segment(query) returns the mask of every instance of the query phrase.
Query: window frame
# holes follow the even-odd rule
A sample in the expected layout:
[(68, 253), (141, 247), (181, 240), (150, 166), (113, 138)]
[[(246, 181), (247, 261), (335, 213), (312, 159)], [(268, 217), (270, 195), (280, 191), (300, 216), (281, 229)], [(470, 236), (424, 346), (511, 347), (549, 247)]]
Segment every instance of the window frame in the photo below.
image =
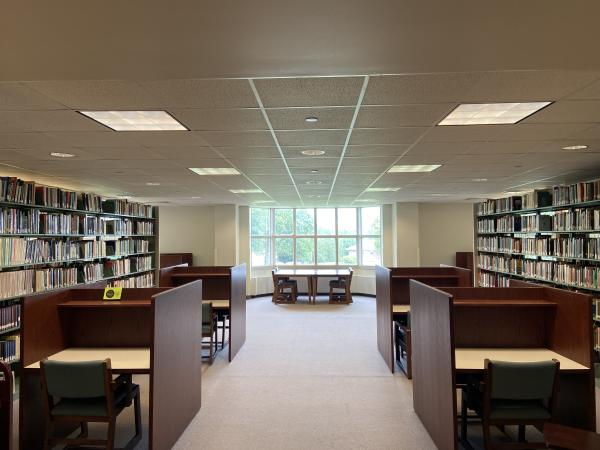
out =
[[(269, 235), (252, 235), (252, 227), (250, 227), (250, 248), (252, 248), (252, 240), (255, 238), (268, 239), (270, 244), (269, 260), (271, 264), (267, 265), (252, 265), (252, 250), (250, 253), (250, 260), (251, 267), (259, 269), (276, 266), (276, 252), (275, 243), (277, 238), (292, 238), (293, 263), (284, 265), (287, 267), (296, 267), (341, 266), (339, 259), (339, 239), (350, 238), (356, 240), (356, 259), (357, 263), (350, 266), (359, 267), (374, 267), (374, 265), (369, 265), (363, 264), (362, 257), (362, 242), (364, 238), (369, 238), (380, 239), (381, 246), (379, 265), (382, 260), (383, 240), (382, 207), (379, 205), (380, 229), (379, 234), (362, 234), (362, 211), (363, 207), (333, 207), (311, 208), (302, 207), (298, 208), (251, 208), (250, 215), (254, 209), (267, 209), (269, 212)], [(335, 241), (335, 264), (318, 264), (317, 238), (333, 238)], [(339, 234), (339, 228), (338, 209), (354, 208), (356, 217), (356, 234)], [(275, 210), (292, 209), (292, 234), (275, 234)], [(318, 218), (317, 209), (332, 209), (335, 211), (334, 218), (334, 234), (318, 234)], [(302, 264), (297, 262), (297, 238), (309, 238), (313, 239), (313, 263), (309, 264)], [(313, 209), (313, 234), (296, 234), (297, 228), (297, 210), (309, 210)]]

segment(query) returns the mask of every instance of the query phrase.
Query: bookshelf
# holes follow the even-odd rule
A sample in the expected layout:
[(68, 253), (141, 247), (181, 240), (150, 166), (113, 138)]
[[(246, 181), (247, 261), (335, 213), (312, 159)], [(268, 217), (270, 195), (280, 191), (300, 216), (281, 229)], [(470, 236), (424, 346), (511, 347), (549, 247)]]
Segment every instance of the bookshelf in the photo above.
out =
[(36, 184), (13, 177), (0, 177), (0, 358), (14, 366), (19, 364), (20, 346), (21, 308), (23, 297), (51, 292), (65, 288), (84, 286), (103, 281), (110, 286), (133, 287), (154, 287), (157, 283), (158, 253), (158, 210), (152, 206), (120, 199), (104, 198), (98, 195)]
[(477, 272), (477, 285), (484, 287), (504, 287), (509, 285), (511, 279), (531, 281), (595, 295), (593, 317), (595, 328), (595, 349), (600, 353), (600, 179), (528, 192), (522, 195), (490, 200), (476, 204), (474, 208), (476, 237), (475, 241)]

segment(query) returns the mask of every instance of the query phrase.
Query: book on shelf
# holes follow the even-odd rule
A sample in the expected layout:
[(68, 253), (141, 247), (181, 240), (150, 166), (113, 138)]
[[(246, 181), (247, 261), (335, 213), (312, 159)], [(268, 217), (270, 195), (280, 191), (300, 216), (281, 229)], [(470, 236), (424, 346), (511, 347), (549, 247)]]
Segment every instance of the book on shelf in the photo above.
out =
[(77, 215), (69, 214), (45, 212), (43, 210), (40, 214), (40, 227), (39, 232), (40, 234), (75, 235), (80, 234), (79, 227), (79, 219)]
[(35, 186), (35, 201), (36, 205), (51, 207), (56, 208), (77, 209), (77, 193), (73, 191), (70, 191), (54, 187), (44, 186)]
[(0, 234), (34, 234), (39, 233), (40, 225), (40, 210), (24, 210), (13, 208), (4, 208), (4, 207), (0, 209)]
[(582, 182), (565, 186), (554, 186), (552, 195), (553, 205), (562, 205), (585, 202), (592, 201), (600, 199), (600, 180), (594, 180), (596, 181)]
[(79, 193), (77, 206), (79, 210), (94, 212), (102, 212), (102, 201), (100, 196), (95, 194), (85, 193)]
[(11, 329), (20, 327), (21, 319), (21, 304), (14, 302), (11, 304), (7, 302), (5, 303), (0, 303), (0, 332)]
[(153, 218), (153, 207), (149, 205), (145, 205), (140, 203), (132, 202), (122, 199), (106, 199), (102, 204), (104, 213), (105, 212), (117, 214), (136, 216), (149, 218)]
[(9, 335), (11, 336), (0, 337), (0, 360), (1, 360), (7, 363), (13, 362), (18, 360), (20, 356), (20, 335)]
[(599, 327), (595, 327), (594, 330), (594, 347), (596, 350), (600, 350), (600, 329)]
[(22, 180), (15, 177), (0, 177), (0, 201), (10, 202), (31, 205), (34, 203), (35, 191), (35, 183)]
[(552, 193), (548, 190), (536, 190), (531, 192), (527, 193), (522, 196), (522, 209), (526, 210), (527, 209), (543, 208), (544, 207), (552, 206)]
[(104, 278), (104, 267), (102, 263), (88, 263), (83, 265), (79, 268), (80, 274), (78, 281), (80, 283), (91, 283), (100, 280)]
[(51, 267), (49, 268), (39, 269), (35, 270), (35, 292), (40, 292), (76, 285), (78, 282), (78, 273), (76, 267)]
[(149, 272), (147, 273), (127, 278), (109, 281), (109, 287), (137, 288), (153, 287), (155, 283), (154, 282), (154, 272)]
[(0, 272), (0, 300), (3, 299), (17, 297), (30, 294), (34, 292), (33, 287), (33, 282), (35, 275), (34, 270), (28, 269), (30, 270), (21, 270), (4, 272)]

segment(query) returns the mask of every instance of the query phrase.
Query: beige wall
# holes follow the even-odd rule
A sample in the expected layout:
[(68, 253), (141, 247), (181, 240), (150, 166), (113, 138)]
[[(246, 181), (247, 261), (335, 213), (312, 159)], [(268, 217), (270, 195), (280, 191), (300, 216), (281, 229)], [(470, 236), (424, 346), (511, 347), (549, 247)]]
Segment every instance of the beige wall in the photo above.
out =
[(473, 251), (473, 243), (474, 235), (473, 206), (469, 203), (453, 203), (449, 204), (435, 203), (421, 203), (419, 207), (419, 226), (420, 266), (436, 266), (441, 263), (448, 264), (455, 264), (455, 251)]
[(196, 206), (194, 207), (159, 207), (159, 244), (161, 253), (193, 252), (194, 265), (214, 265), (214, 250), (215, 246), (214, 233), (214, 206)]

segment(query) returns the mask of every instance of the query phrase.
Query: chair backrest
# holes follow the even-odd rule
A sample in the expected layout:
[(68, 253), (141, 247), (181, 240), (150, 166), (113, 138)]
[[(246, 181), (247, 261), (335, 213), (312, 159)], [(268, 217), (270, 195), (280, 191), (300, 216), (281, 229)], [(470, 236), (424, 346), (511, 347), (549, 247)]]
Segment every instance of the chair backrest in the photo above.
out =
[(558, 378), (559, 362), (555, 360), (536, 362), (529, 362), (521, 363), (485, 360), (486, 376), (486, 390), (491, 400), (497, 399), (510, 400), (551, 400), (554, 395)]
[(348, 270), (349, 270), (349, 274), (348, 281), (349, 285), (351, 285), (351, 283), (353, 275), (353, 271), (352, 267), (349, 267)]
[(205, 325), (210, 325), (212, 321), (212, 302), (203, 302), (202, 305), (202, 324)]
[(48, 396), (75, 399), (106, 397), (109, 395), (110, 385), (112, 379), (110, 371), (110, 358), (102, 361), (66, 362), (47, 360), (41, 361), (40, 366), (43, 386)]

